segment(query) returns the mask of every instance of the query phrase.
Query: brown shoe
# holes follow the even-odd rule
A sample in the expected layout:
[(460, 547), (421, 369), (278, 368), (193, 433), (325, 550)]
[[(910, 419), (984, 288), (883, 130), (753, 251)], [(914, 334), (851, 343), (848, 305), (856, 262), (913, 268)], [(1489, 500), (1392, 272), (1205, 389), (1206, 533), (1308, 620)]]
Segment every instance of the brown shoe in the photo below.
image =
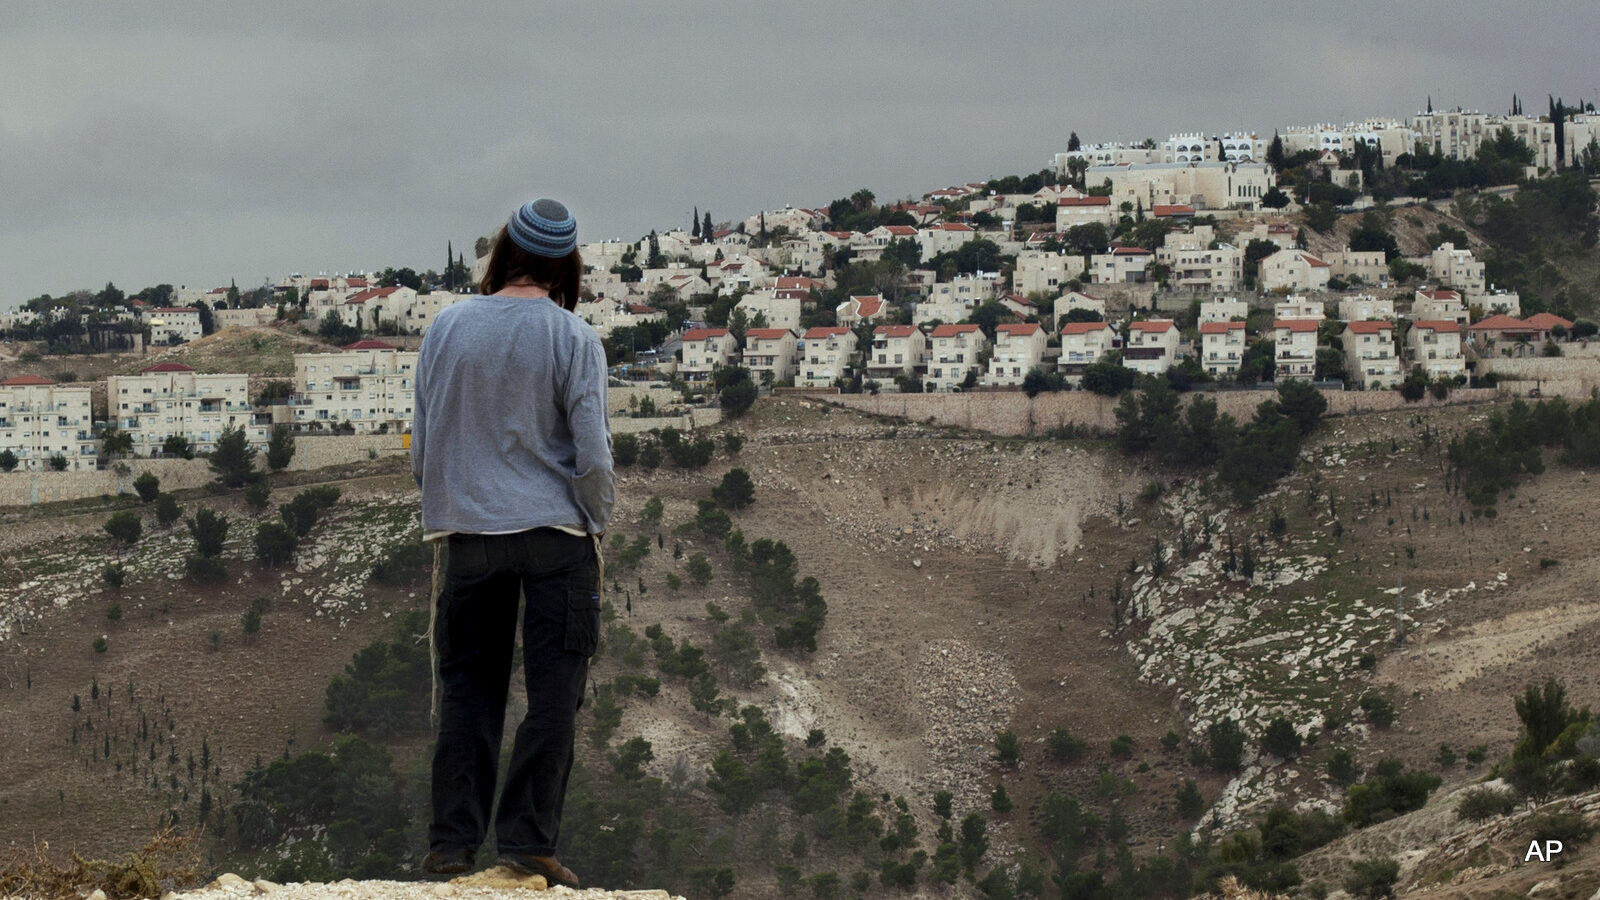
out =
[(575, 889), (580, 887), (578, 876), (559, 862), (555, 857), (537, 856), (507, 851), (502, 851), (498, 862), (521, 874), (528, 875), (538, 875), (544, 877), (548, 885), (560, 885)]
[(467, 872), (473, 867), (475, 860), (475, 852), (472, 848), (449, 846), (432, 849), (422, 861), (422, 869), (429, 874), (446, 875), (454, 875)]

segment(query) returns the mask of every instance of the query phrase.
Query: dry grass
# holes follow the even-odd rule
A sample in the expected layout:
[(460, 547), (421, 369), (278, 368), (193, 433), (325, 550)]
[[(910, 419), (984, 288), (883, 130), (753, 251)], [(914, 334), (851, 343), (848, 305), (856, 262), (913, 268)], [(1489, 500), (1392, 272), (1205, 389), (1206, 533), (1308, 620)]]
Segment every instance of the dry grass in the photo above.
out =
[(51, 857), (48, 842), (43, 842), (0, 863), (0, 896), (30, 898), (77, 898), (99, 889), (111, 900), (159, 897), (168, 892), (196, 887), (202, 882), (200, 857), (195, 845), (195, 836), (167, 828), (152, 835), (141, 851), (130, 854), (119, 862), (86, 859), (73, 852), (65, 865)]

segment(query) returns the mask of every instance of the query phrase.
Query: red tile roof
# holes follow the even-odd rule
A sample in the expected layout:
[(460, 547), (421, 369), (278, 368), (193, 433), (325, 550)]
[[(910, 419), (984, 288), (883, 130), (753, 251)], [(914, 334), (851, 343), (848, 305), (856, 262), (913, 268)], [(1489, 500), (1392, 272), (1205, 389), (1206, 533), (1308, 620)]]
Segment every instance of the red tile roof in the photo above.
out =
[(1113, 252), (1114, 255), (1124, 256), (1147, 255), (1151, 255), (1152, 251), (1139, 247), (1118, 247)]
[(693, 341), (703, 341), (709, 338), (725, 336), (731, 333), (725, 328), (704, 328), (687, 331), (683, 336), (681, 340), (686, 343)]
[(1043, 327), (1038, 323), (1010, 323), (996, 325), (997, 334), (1003, 334), (1017, 336), (1028, 336), (1040, 332)]
[(162, 309), (158, 308), (158, 313), (198, 313), (200, 309), (192, 307), (170, 307)]
[(1413, 329), (1424, 329), (1444, 333), (1460, 333), (1460, 324), (1453, 320), (1418, 320), (1412, 323)]
[(864, 318), (876, 316), (882, 312), (884, 304), (880, 295), (853, 295), (849, 298), (857, 303), (858, 315)]
[(908, 337), (917, 330), (917, 326), (907, 325), (883, 325), (875, 328), (873, 334), (892, 338)]
[(385, 342), (373, 339), (364, 339), (345, 346), (341, 349), (350, 350), (394, 350), (398, 349), (396, 346)]
[(1573, 327), (1573, 323), (1563, 318), (1547, 312), (1541, 312), (1528, 317), (1523, 320), (1525, 324), (1543, 330), (1550, 330), (1557, 326), (1569, 329)]
[(350, 297), (347, 303), (363, 303), (368, 300), (384, 297), (394, 294), (399, 288), (397, 287), (387, 287), (364, 290)]
[(1322, 260), (1309, 254), (1301, 253), (1302, 257), (1307, 263), (1313, 267), (1330, 267), (1329, 263)]
[(1347, 330), (1359, 334), (1379, 334), (1384, 331), (1392, 331), (1393, 326), (1389, 323), (1380, 321), (1355, 321), (1346, 323)]
[(175, 362), (163, 362), (148, 367), (141, 370), (141, 373), (188, 372), (196, 371), (191, 367)]
[(1070, 322), (1062, 325), (1061, 332), (1064, 335), (1078, 335), (1109, 328), (1108, 322)]
[(368, 283), (366, 279), (361, 277), (350, 277), (346, 279), (347, 287), (355, 288), (356, 287), (360, 287), (364, 288), (368, 286)]
[(930, 336), (934, 338), (952, 337), (979, 332), (979, 326), (972, 324), (951, 324), (936, 326)]
[(313, 290), (322, 289), (326, 290), (329, 286), (329, 279), (323, 278), (315, 278), (310, 280), (309, 287)]
[(1152, 207), (1152, 215), (1155, 217), (1165, 217), (1186, 215), (1193, 216), (1196, 212), (1193, 207), (1186, 205), (1165, 205), (1157, 204)]
[(1274, 319), (1274, 329), (1286, 329), (1292, 332), (1300, 333), (1317, 331), (1322, 320), (1318, 319)]
[(1087, 196), (1085, 197), (1063, 197), (1058, 200), (1058, 206), (1065, 207), (1079, 207), (1110, 206), (1110, 198), (1105, 196)]
[(1200, 334), (1224, 334), (1235, 330), (1242, 331), (1246, 329), (1246, 324), (1242, 322), (1203, 322), (1200, 327)]
[(961, 223), (946, 222), (937, 226), (938, 229), (950, 232), (971, 232), (975, 230), (971, 226)]
[(894, 225), (881, 226), (891, 235), (905, 237), (913, 236), (917, 234), (917, 230), (914, 226)]
[(808, 277), (800, 276), (782, 276), (777, 279), (774, 290), (795, 290), (808, 291), (822, 286), (816, 281)]
[(41, 386), (55, 384), (49, 379), (32, 375), (20, 375), (0, 381), (0, 385), (7, 386)]
[(1470, 330), (1476, 331), (1485, 330), (1535, 330), (1538, 326), (1531, 326), (1525, 322), (1505, 314), (1498, 314), (1482, 320), (1470, 326)]
[(1453, 290), (1438, 289), (1440, 290), (1428, 290), (1418, 291), (1417, 295), (1436, 300), (1461, 300), (1461, 294)]

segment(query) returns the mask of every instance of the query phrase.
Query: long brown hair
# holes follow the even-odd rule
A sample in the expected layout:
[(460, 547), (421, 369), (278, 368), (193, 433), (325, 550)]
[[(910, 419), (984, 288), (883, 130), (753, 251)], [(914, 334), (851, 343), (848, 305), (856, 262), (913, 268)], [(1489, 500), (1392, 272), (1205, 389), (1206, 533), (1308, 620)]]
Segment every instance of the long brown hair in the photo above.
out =
[(551, 298), (566, 310), (573, 311), (577, 305), (584, 265), (577, 249), (562, 257), (556, 258), (543, 257), (526, 251), (509, 239), (506, 226), (502, 226), (495, 236), (484, 275), (477, 286), (482, 295), (495, 294), (510, 282), (517, 280), (527, 280), (548, 290)]

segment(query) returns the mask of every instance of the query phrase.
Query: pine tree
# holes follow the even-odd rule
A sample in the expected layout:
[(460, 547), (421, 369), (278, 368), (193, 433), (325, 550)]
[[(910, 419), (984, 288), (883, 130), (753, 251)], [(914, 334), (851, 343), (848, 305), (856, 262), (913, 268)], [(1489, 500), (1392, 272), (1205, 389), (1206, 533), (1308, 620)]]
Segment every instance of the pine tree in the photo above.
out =
[(445, 271), (446, 275), (446, 290), (453, 292), (454, 288), (454, 275), (453, 264), (454, 258), (453, 243), (447, 239), (447, 262)]

